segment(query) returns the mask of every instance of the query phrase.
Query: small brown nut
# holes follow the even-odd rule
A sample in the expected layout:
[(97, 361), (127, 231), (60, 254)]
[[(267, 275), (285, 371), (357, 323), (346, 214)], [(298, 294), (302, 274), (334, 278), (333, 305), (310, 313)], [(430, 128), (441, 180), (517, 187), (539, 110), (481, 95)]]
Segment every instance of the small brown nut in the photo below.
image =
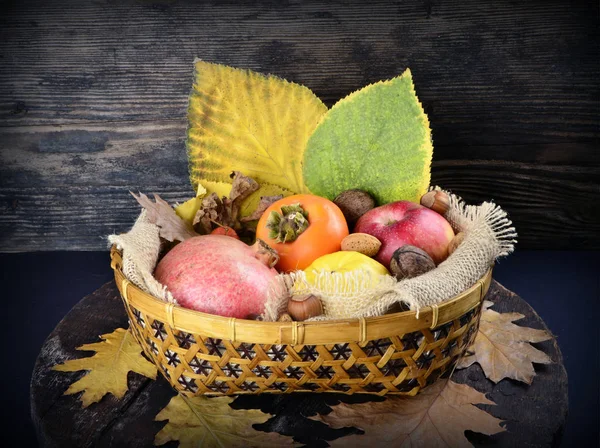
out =
[(448, 195), (444, 192), (440, 191), (431, 191), (422, 196), (420, 201), (421, 205), (427, 207), (443, 216), (444, 216), (449, 209), (449, 199)]
[(450, 242), (448, 246), (448, 253), (451, 254), (455, 251), (458, 246), (462, 243), (465, 237), (465, 235), (463, 232), (459, 232), (459, 233), (455, 235), (453, 239)]
[(435, 264), (433, 260), (426, 252), (419, 248), (411, 245), (404, 245), (395, 251), (390, 262), (390, 272), (399, 280), (416, 277), (425, 273), (435, 268)]
[(317, 296), (310, 294), (306, 295), (293, 297), (288, 301), (288, 314), (296, 321), (302, 321), (323, 314), (323, 309), (321, 301)]
[(377, 238), (369, 234), (363, 233), (353, 233), (344, 238), (341, 243), (341, 251), (354, 251), (359, 252), (370, 257), (374, 257), (378, 252), (382, 244)]
[(348, 225), (351, 229), (359, 218), (368, 211), (374, 208), (376, 204), (374, 198), (368, 193), (359, 189), (350, 189), (352, 190), (347, 190), (341, 193), (332, 201), (340, 208), (346, 219)]
[(281, 322), (290, 322), (293, 320), (291, 316), (287, 313), (283, 313), (279, 318), (278, 321)]

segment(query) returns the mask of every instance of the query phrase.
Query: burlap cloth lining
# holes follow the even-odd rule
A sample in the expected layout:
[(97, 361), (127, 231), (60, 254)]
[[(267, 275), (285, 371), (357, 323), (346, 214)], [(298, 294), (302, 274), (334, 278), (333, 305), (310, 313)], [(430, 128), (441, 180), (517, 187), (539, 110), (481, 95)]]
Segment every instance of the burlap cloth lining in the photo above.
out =
[(111, 245), (116, 245), (117, 249), (121, 250), (123, 263), (122, 270), (126, 278), (142, 290), (161, 300), (172, 303), (176, 303), (171, 294), (164, 286), (154, 278), (153, 273), (157, 263), (161, 245), (158, 226), (149, 222), (146, 216), (146, 210), (142, 210), (134, 225), (130, 231), (124, 234), (108, 236), (108, 240)]
[[(395, 304), (402, 302), (418, 312), (421, 308), (440, 303), (463, 292), (477, 282), (499, 257), (506, 256), (514, 250), (517, 234), (506, 214), (498, 205), (487, 201), (478, 206), (467, 205), (457, 196), (449, 193), (450, 207), (445, 216), (456, 232), (464, 232), (465, 239), (455, 252), (433, 270), (416, 278), (399, 281), (390, 276), (381, 276), (375, 287), (371, 278), (366, 273), (319, 273), (316, 282), (309, 284), (303, 271), (277, 276), (266, 303), (263, 320), (275, 322), (286, 309), (289, 295), (310, 293), (319, 296), (323, 302), (324, 314), (315, 319), (320, 320), (367, 317), (382, 315)], [(170, 293), (151, 275), (157, 262), (161, 244), (158, 227), (148, 222), (143, 211), (131, 230), (125, 234), (108, 236), (109, 242), (116, 245), (123, 253), (123, 273), (130, 281), (143, 290), (162, 300), (176, 303)]]

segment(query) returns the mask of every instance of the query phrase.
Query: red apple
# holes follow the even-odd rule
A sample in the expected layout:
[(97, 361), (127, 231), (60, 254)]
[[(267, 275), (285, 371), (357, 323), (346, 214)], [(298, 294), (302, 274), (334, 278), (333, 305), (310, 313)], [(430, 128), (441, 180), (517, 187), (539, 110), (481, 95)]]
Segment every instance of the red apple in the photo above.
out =
[(395, 250), (406, 244), (412, 245), (420, 248), (429, 254), (437, 265), (448, 257), (448, 246), (454, 235), (452, 228), (443, 216), (421, 205), (408, 201), (397, 201), (373, 209), (362, 215), (354, 227), (354, 232), (367, 233), (379, 239), (382, 245), (376, 257), (379, 262), (388, 267)]

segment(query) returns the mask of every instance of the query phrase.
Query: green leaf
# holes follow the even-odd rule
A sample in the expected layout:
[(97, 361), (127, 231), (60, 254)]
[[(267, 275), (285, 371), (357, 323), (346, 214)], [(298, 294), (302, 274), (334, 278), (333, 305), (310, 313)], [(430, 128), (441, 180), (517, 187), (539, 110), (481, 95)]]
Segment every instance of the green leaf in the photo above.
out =
[[(186, 145), (188, 152), (190, 179), (194, 189), (200, 183), (231, 183), (231, 171), (239, 171), (257, 181), (262, 188), (273, 190), (274, 185), (281, 189), (278, 194), (307, 192), (302, 175), (302, 160), (307, 141), (327, 108), (308, 88), (271, 76), (197, 60), (195, 64), (195, 78), (188, 109), (189, 126)], [(260, 191), (256, 197), (267, 195)]]
[(433, 149), (428, 119), (415, 93), (411, 74), (408, 68), (402, 75), (393, 79), (373, 84), (353, 93), (340, 101), (330, 109), (309, 139), (304, 156), (304, 167), (303, 172), (305, 183), (312, 193), (332, 199), (345, 190), (356, 188), (370, 192), (380, 204), (401, 200), (419, 201), (421, 196), (426, 192), (430, 182), (430, 167)]

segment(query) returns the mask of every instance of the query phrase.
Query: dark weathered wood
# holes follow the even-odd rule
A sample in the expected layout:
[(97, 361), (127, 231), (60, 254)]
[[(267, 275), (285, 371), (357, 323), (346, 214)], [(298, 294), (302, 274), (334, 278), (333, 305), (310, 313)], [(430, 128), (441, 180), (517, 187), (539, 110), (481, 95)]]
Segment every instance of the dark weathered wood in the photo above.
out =
[[(130, 373), (129, 391), (121, 401), (108, 396), (84, 410), (75, 396), (61, 395), (82, 373), (63, 373), (50, 370), (52, 366), (65, 360), (82, 356), (82, 352), (76, 352), (74, 347), (96, 340), (97, 336), (126, 325), (125, 314), (115, 286), (112, 281), (82, 300), (63, 320), (45, 342), (34, 369), (31, 388), (32, 415), (42, 446), (123, 446), (140, 447), (151, 446), (155, 435), (166, 423), (153, 421), (156, 415), (175, 393), (162, 377), (155, 381)], [(539, 447), (558, 446), (567, 412), (567, 378), (560, 351), (554, 339), (537, 345), (553, 359), (554, 365), (536, 365), (537, 374), (531, 386), (505, 379), (496, 385), (485, 378), (478, 364), (454, 373), (453, 378), (457, 382), (469, 384), (496, 402), (496, 406), (480, 406), (493, 415), (505, 420), (508, 431), (491, 437), (468, 432), (467, 436), (476, 446)], [(332, 429), (323, 424), (306, 418), (319, 412), (325, 413), (339, 401), (353, 403), (382, 399), (377, 397), (361, 395), (348, 396), (337, 394), (295, 394), (291, 395), (239, 396), (231, 406), (238, 409), (260, 409), (274, 416), (259, 428), (294, 436), (298, 442), (312, 446), (326, 446), (326, 441), (356, 432), (355, 428)], [(516, 311), (527, 316), (518, 324), (547, 330), (542, 320), (526, 302), (494, 281), (486, 298), (496, 303), (494, 309), (501, 312)]]
[[(457, 371), (452, 375), (455, 381), (467, 384), (486, 394), (496, 405), (480, 405), (480, 407), (496, 417), (505, 420), (507, 431), (490, 437), (494, 442), (503, 447), (526, 447), (559, 446), (568, 411), (568, 389), (567, 374), (556, 338), (534, 345), (549, 355), (554, 363), (548, 365), (534, 364), (537, 375), (531, 385), (506, 379), (496, 384), (486, 379), (480, 366), (476, 363), (467, 369)], [(545, 324), (535, 311), (521, 298), (498, 283), (493, 281), (493, 286), (489, 291), (485, 299), (494, 302), (493, 310), (503, 313), (517, 311), (526, 317), (516, 322), (518, 325), (541, 329), (549, 331)], [(469, 439), (476, 445), (486, 445), (487, 436), (473, 434)]]
[[(527, 2), (425, 1), (275, 2), (221, 2), (147, 1), (100, 2), (24, 0), (3, 11), (0, 26), (0, 251), (103, 249), (102, 235), (127, 229), (138, 207), (125, 193), (128, 188), (169, 193), (180, 200), (190, 195), (184, 145), (187, 101), (194, 57), (279, 75), (312, 88), (328, 105), (366, 84), (397, 75), (409, 66), (433, 129), (435, 149), (432, 180), (472, 201), (494, 198), (509, 211), (521, 235), (520, 246), (526, 248), (600, 248), (600, 214), (590, 204), (600, 200), (599, 105), (600, 86), (599, 9), (597, 1), (532, 0)], [(67, 222), (68, 234), (58, 231)]]
[[(99, 335), (111, 332), (120, 327), (127, 328), (127, 319), (113, 281), (85, 298), (70, 311), (44, 343), (32, 374), (31, 389), (31, 414), (37, 431), (46, 446), (56, 447), (67, 446), (93, 446), (103, 433), (106, 426), (114, 423), (125, 409), (132, 404), (139, 392), (149, 385), (151, 380), (134, 373), (129, 374), (129, 391), (123, 400), (117, 400), (111, 395), (106, 397), (100, 402), (85, 409), (71, 396), (63, 396), (69, 385), (84, 375), (84, 372), (58, 374), (50, 368), (69, 359), (92, 356), (94, 352), (81, 352), (74, 350), (83, 343), (98, 341)], [(57, 434), (51, 437), (44, 437), (45, 434)]]

